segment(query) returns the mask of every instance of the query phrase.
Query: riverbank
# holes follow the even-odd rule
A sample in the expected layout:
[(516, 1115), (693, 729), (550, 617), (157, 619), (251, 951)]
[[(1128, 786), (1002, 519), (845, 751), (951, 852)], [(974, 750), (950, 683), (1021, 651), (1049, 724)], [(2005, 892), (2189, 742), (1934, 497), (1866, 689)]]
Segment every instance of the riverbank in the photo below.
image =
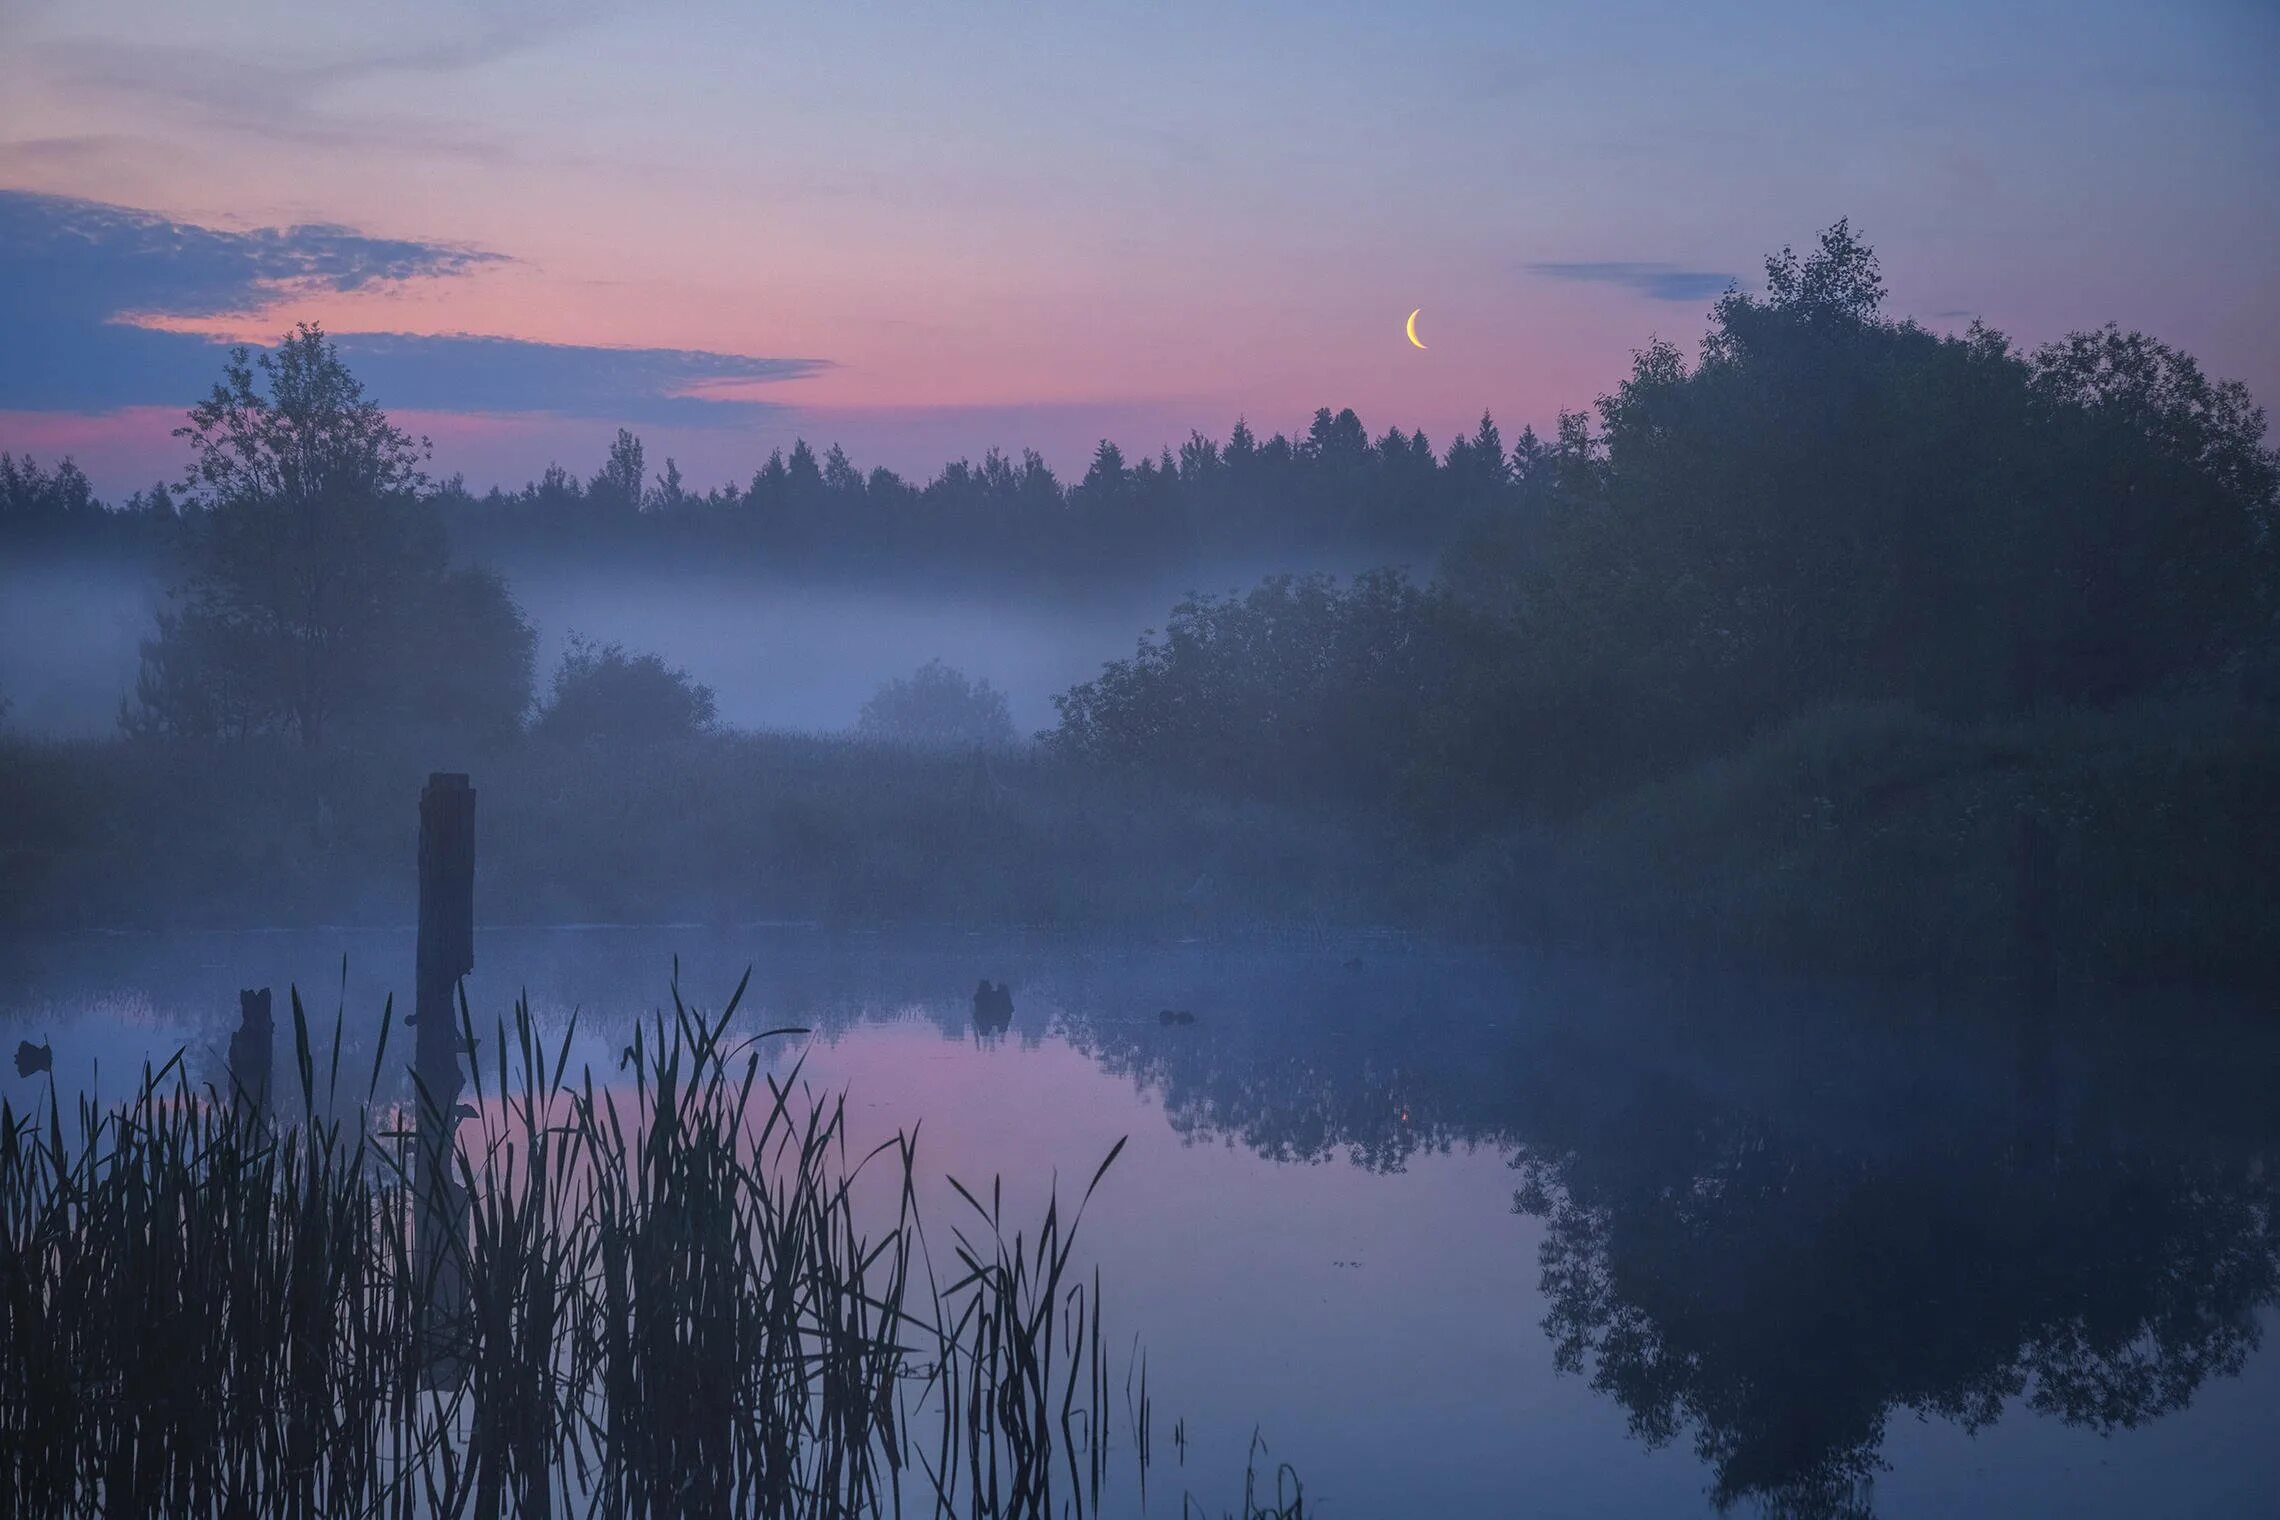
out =
[[(1152, 935), (1381, 926), (1627, 958), (1725, 962), (1895, 980), (1984, 981), (2017, 975), (2029, 949), (2038, 968), (2079, 980), (2185, 983), (2261, 992), (2280, 959), (2280, 723), (2239, 705), (2176, 703), (1971, 727), (1884, 706), (1834, 708), (1789, 725), (1732, 754), (1566, 817), (1430, 839), (1394, 820), (1308, 802), (1233, 799), (1033, 752), (942, 754), (799, 735), (727, 732), (678, 743), (611, 747), (523, 742), (445, 762), (471, 771), (478, 791), (479, 913), (485, 923), (805, 922), (1104, 929)], [(0, 742), (0, 928), (46, 930), (408, 923), (413, 915), (417, 791), (437, 756), (256, 746), (169, 750), (119, 741)], [(2023, 900), (2021, 835), (2031, 827), (2048, 841), (2034, 903)]]
[[(826, 923), (1173, 927), (1375, 920), (1390, 904), (1391, 837), (1319, 811), (1198, 796), (1021, 752), (946, 754), (799, 735), (730, 733), (665, 744), (619, 746), (524, 743), (446, 761), (471, 773), (478, 793), (478, 912), (486, 923), (810, 920)], [(0, 744), (0, 926), (44, 929), (406, 923), (413, 915), (418, 791), (435, 757), (255, 745), (190, 749), (105, 741)]]
[(1601, 804), (1556, 828), (1516, 832), (1486, 844), (1467, 862), (1483, 894), (1507, 904), (1514, 933), (1580, 948), (1684, 953), (1759, 966), (1911, 981), (1974, 981), (2043, 973), (2074, 981), (2166, 983), (2268, 993), (2280, 956), (2280, 725), (2270, 711), (2233, 703), (2183, 701), (1975, 725), (1944, 722), (1895, 706), (1829, 708), (1781, 728), (1739, 751)]

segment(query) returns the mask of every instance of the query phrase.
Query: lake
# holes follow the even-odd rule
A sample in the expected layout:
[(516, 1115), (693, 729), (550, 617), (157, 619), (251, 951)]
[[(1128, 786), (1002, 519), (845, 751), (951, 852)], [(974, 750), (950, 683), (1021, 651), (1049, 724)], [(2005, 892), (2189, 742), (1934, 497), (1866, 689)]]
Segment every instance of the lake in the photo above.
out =
[[(1080, 1257), (1101, 1266), (1113, 1336), (1144, 1350), (1156, 1429), (1148, 1512), (1178, 1514), (1180, 1492), (1232, 1509), (1253, 1435), (1304, 1478), (1310, 1514), (1511, 1514), (2251, 1515), (2274, 1512), (2280, 1368), (2269, 1345), (2280, 1291), (2279, 1042), (2254, 1020), (2177, 997), (2074, 998), (2033, 1018), (1988, 998), (1842, 990), (1558, 963), (1374, 935), (1141, 944), (1060, 936), (755, 926), (488, 928), (466, 991), (480, 1028), (525, 994), (543, 1027), (578, 1017), (578, 1053), (604, 1072), (636, 1019), (668, 1002), (675, 964), (687, 999), (715, 1009), (752, 967), (738, 1028), (809, 1027), (763, 1045), (771, 1070), (847, 1096), (857, 1141), (916, 1126), (930, 1228), (960, 1207), (942, 1179), (1004, 1180), (1010, 1214), (1036, 1218), (1057, 1173), (1064, 1200), (1128, 1137), (1083, 1221)], [(83, 936), (0, 940), (0, 1047), (52, 1039), (62, 1089), (122, 1095), (140, 1063), (186, 1046), (193, 1073), (215, 1076), (241, 987), (298, 988), (326, 1039), (340, 1009), (355, 1071), (390, 991), (408, 1002), (413, 943), (408, 929)], [(1005, 1035), (976, 1031), (970, 994), (984, 976), (1009, 984), (1016, 1008)], [(6, 1065), (0, 1089), (20, 1113), (46, 1086)]]

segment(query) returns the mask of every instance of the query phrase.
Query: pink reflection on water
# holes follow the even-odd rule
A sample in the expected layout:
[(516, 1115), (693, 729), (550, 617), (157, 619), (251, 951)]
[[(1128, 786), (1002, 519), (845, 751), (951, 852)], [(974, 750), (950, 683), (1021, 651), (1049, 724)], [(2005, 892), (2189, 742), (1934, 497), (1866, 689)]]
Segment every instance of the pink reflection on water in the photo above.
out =
[[(1344, 1165), (1272, 1163), (1233, 1143), (1175, 1134), (1156, 1097), (1101, 1069), (1057, 1035), (984, 1047), (906, 1018), (807, 1042), (804, 1075), (818, 1090), (847, 1092), (851, 1146), (917, 1126), (921, 1208), (939, 1269), (947, 1258), (948, 1224), (973, 1218), (944, 1179), (953, 1174), (985, 1199), (992, 1178), (1003, 1176), (1007, 1216), (1026, 1230), (1041, 1216), (1056, 1175), (1065, 1210), (1118, 1139), (1130, 1139), (1083, 1218), (1077, 1261), (1101, 1270), (1113, 1341), (1146, 1348), (1159, 1433), (1183, 1416), (1195, 1441), (1182, 1481), (1201, 1497), (1230, 1490), (1254, 1425), (1309, 1478), (1309, 1497), (1337, 1495), (1348, 1513), (1432, 1512), (1505, 1493), (1579, 1437), (1600, 1443), (1605, 1458), (1635, 1464), (1619, 1417), (1561, 1396), (1542, 1346), (1535, 1263), (1538, 1226), (1510, 1216), (1511, 1172), (1491, 1149), (1419, 1156), (1398, 1176)], [(1528, 1410), (1558, 1412), (1530, 1428)]]

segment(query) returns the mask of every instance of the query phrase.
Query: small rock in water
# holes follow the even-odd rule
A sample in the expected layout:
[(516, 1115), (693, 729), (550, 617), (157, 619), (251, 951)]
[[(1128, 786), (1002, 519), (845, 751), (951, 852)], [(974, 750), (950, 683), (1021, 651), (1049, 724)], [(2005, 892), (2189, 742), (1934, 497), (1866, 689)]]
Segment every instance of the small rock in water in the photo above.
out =
[(1195, 1016), (1191, 1011), (1165, 1009), (1159, 1011), (1159, 1022), (1163, 1025), (1189, 1025), (1195, 1023)]

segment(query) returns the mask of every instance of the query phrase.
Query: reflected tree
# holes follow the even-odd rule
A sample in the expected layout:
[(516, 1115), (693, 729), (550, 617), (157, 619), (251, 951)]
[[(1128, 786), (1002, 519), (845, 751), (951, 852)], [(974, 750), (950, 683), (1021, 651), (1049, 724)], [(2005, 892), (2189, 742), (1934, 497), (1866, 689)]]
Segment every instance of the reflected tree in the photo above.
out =
[(1801, 1516), (1860, 1512), (1889, 1415), (1901, 1409), (1981, 1429), (2012, 1403), (2102, 1431), (2136, 1427), (2185, 1406), (2209, 1378), (2237, 1374), (2258, 1341), (2257, 1314), (2280, 1290), (2274, 1180), (2261, 1156), (2218, 1156), (2107, 1142), (2043, 1151), (1986, 1131), (1960, 1132), (1946, 1145), (1889, 1149), (1841, 1144), (1762, 1114), (1729, 1112), (1665, 1087), (1622, 1110), (1623, 1133), (1564, 1148), (1523, 1148), (1515, 1209), (1545, 1221), (1541, 1282), (1557, 1364), (1622, 1403), (1639, 1438), (1656, 1445), (1691, 1432), (1721, 1509), (1752, 1497)]
[(1191, 1031), (1113, 1019), (1071, 1031), (1104, 1064), (1154, 1092), (1183, 1133), (1241, 1144), (1270, 1159), (1398, 1170), (1431, 1152), (1478, 1145), (1506, 1148), (1519, 1175), (1515, 1211), (1543, 1222), (1538, 1277), (1555, 1364), (1619, 1403), (1643, 1443), (1691, 1442), (1719, 1507), (1822, 1520), (1872, 1514), (1887, 1420), (1902, 1411), (1978, 1430), (2019, 1409), (2100, 1431), (2131, 1430), (2185, 1407), (2208, 1382), (2237, 1374), (2259, 1343), (2258, 1314), (2280, 1300), (2280, 1179), (2272, 1168), (2269, 1086), (2280, 1060), (2270, 1036), (2187, 1054), (2179, 1029), (2140, 1014), (2131, 1034), (2092, 1048), (2070, 1020), (1973, 1018), (1979, 1042), (1901, 1058), (1895, 1045), (1856, 1037), (1864, 1017), (1819, 1009), (1749, 1022), (1724, 1007), (1627, 1018), (1580, 1004), (1571, 1016), (1514, 1015), (1508, 982), (1412, 987), (1326, 973), (1243, 997), (1304, 1012), (1274, 1019), (1215, 1009)]

